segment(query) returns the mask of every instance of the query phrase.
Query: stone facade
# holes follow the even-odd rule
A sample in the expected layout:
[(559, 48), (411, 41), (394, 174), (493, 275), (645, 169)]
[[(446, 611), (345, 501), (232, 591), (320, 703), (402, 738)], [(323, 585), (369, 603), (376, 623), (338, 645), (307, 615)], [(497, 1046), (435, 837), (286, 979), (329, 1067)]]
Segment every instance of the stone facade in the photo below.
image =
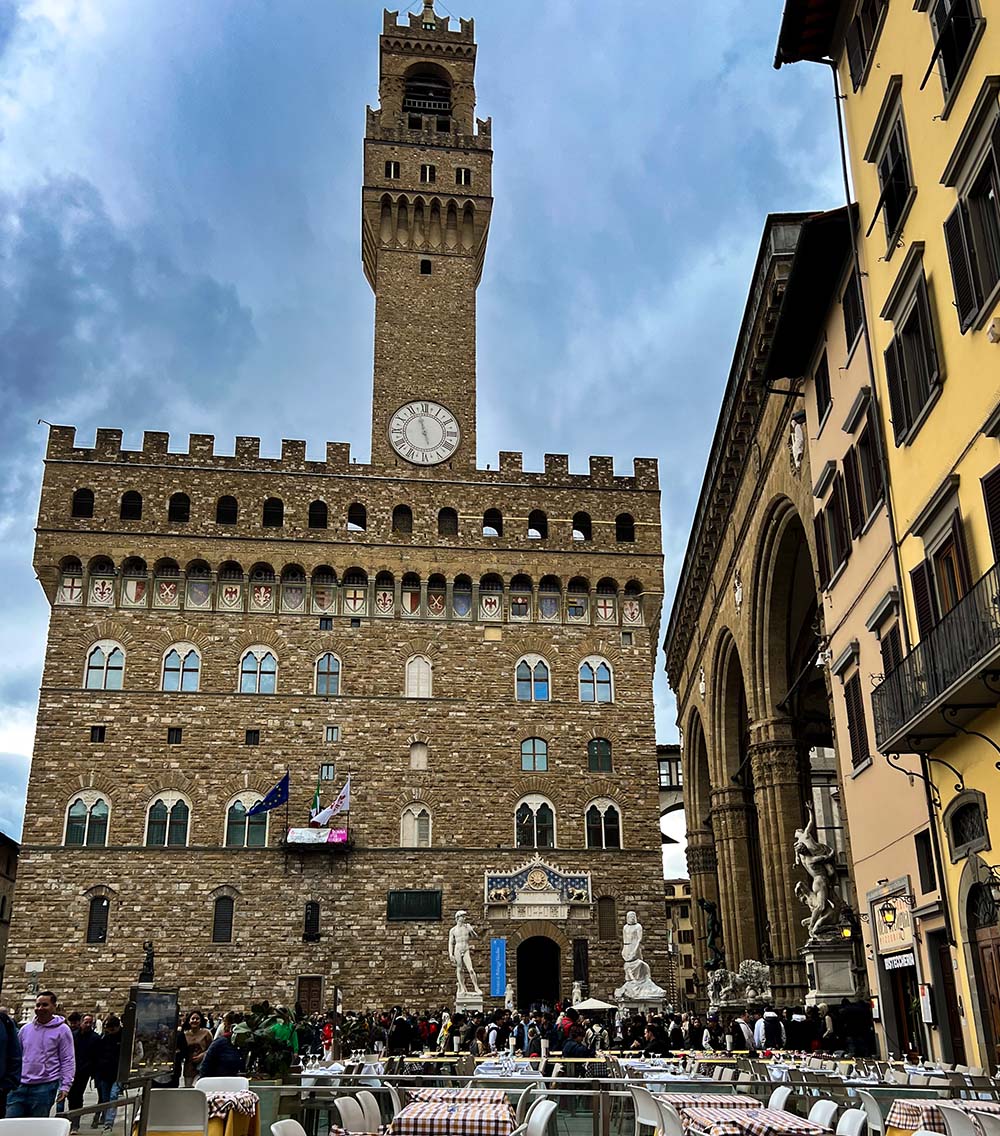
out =
[[(324, 1006), (340, 986), (346, 1006), (445, 1003), (456, 990), (446, 940), (454, 910), (466, 908), (479, 937), (473, 956), (486, 989), (490, 937), (507, 938), (509, 976), (528, 978), (540, 939), (559, 948), (546, 995), (567, 997), (575, 977), (602, 998), (621, 984), (620, 923), (632, 908), (645, 926), (644, 949), (655, 979), (665, 970), (652, 685), (663, 584), (656, 461), (637, 458), (631, 476), (615, 476), (611, 458), (592, 457), (588, 474), (570, 473), (566, 455), (546, 455), (542, 472), (525, 472), (520, 453), (504, 451), (495, 470), (475, 468), (474, 293), (483, 258), (488, 201), (478, 204), (476, 255), (442, 254), (424, 277), (419, 250), (370, 222), (385, 161), (407, 162), (430, 147), (473, 170), (473, 190), (489, 195), (489, 154), (472, 130), (472, 24), (455, 33), (427, 7), (405, 30), (387, 24), (382, 40), (382, 111), (368, 113), (362, 255), (377, 296), (372, 462), (353, 463), (346, 443), (330, 443), (323, 460), (308, 459), (304, 442), (283, 441), (280, 458), (262, 457), (257, 438), (237, 438), (233, 454), (216, 453), (211, 436), (193, 435), (185, 452), (172, 451), (166, 434), (146, 433), (141, 451), (122, 451), (120, 430), (100, 430), (93, 447), (79, 447), (69, 426), (51, 430), (39, 512), (35, 570), (52, 606), (8, 973), (14, 998), (28, 961), (45, 960), (44, 980), (69, 1004), (117, 1007), (141, 964), (143, 939), (155, 941), (157, 982), (179, 986), (183, 1001), (224, 1008), (264, 996), (291, 1001), (318, 979)], [(348, 845), (286, 845), (284, 808), (271, 812), (264, 846), (243, 848), (230, 839), (233, 812), (263, 795), (289, 770), (288, 824), (305, 827), (319, 774), (324, 805), (351, 775)], [(411, 397), (435, 400), (455, 413), (463, 437), (453, 459), (423, 468), (404, 461), (388, 444), (388, 418)], [(515, 873), (539, 857), (545, 872), (587, 877), (587, 885), (539, 916), (538, 906), (487, 893), (486, 874)], [(429, 63), (450, 82), (455, 130), (434, 132), (386, 103), (406, 88), (411, 69)], [(388, 891), (439, 891), (440, 915), (402, 921), (388, 918)], [(525, 656), (547, 666), (548, 687), (530, 686), (533, 701), (519, 700), (515, 671)], [(541, 819), (530, 840), (514, 815), (525, 800), (555, 814), (551, 848)], [(273, 693), (242, 692), (249, 657), (263, 668), (274, 665)], [(170, 689), (171, 649), (198, 671), (187, 690)], [(160, 829), (149, 809), (182, 807)], [(336, 683), (323, 675), (327, 655), (336, 659)], [(605, 663), (610, 684), (585, 671)], [(430, 283), (436, 300), (409, 300)]]
[(0, 832), (0, 986), (3, 980), (13, 905), (19, 847), (16, 841)]
[[(807, 802), (814, 805), (822, 838), (842, 848), (847, 842), (831, 792), (828, 752), (834, 744), (827, 675), (815, 663), (824, 644), (824, 613), (817, 582), (811, 475), (807, 453), (795, 441), (801, 406), (788, 384), (768, 385), (765, 368), (804, 214), (776, 214), (767, 220), (664, 646), (669, 681), (677, 696), (678, 722), (683, 732), (683, 773), (688, 863), (693, 895), (718, 904), (726, 963), (732, 970), (748, 958), (770, 963), (774, 996), (782, 1005), (802, 1002), (806, 979), (799, 953), (805, 935), (800, 925), (804, 910), (795, 895), (794, 830), (803, 824)], [(697, 906), (692, 910), (697, 963), (705, 962), (705, 915)]]

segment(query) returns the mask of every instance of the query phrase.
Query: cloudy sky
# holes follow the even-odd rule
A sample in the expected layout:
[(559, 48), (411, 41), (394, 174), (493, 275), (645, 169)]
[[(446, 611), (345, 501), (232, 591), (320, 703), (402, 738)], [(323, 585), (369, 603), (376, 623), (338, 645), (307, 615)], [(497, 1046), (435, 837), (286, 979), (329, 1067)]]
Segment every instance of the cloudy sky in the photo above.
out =
[[(85, 445), (98, 425), (124, 428), (126, 445), (138, 445), (143, 429), (262, 436), (264, 453), (278, 453), (281, 437), (304, 438), (317, 454), (327, 440), (348, 441), (361, 458), (368, 450), (373, 298), (359, 266), (359, 198), (365, 103), (376, 103), (382, 3), (361, 0), (0, 0), (0, 530), (4, 650), (0, 655), (0, 829), (19, 836), (48, 611), (30, 565), (45, 430), (36, 420), (75, 424)], [(714, 0), (699, 4), (549, 0), (455, 0), (452, 14), (475, 17), (478, 45), (477, 113), (493, 117), (495, 206), (479, 307), (479, 462), (494, 462), (499, 449), (524, 450), (527, 468), (540, 468), (543, 452), (569, 452), (572, 468), (585, 472), (588, 454), (614, 454), (619, 472), (630, 472), (633, 455), (660, 458), (668, 600), (679, 569), (763, 221), (769, 211), (834, 207), (841, 203), (833, 105), (824, 69), (771, 67), (781, 0)], [(658, 737), (677, 738), (659, 657)]]

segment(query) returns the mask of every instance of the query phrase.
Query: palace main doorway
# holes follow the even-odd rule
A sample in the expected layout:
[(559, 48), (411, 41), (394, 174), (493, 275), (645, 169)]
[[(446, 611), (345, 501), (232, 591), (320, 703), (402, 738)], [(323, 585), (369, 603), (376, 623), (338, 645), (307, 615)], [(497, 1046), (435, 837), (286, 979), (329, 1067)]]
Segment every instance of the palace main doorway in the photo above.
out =
[(552, 1007), (560, 996), (560, 948), (556, 942), (544, 936), (531, 936), (517, 945), (517, 1004), (519, 1009), (529, 1009), (537, 1004)]

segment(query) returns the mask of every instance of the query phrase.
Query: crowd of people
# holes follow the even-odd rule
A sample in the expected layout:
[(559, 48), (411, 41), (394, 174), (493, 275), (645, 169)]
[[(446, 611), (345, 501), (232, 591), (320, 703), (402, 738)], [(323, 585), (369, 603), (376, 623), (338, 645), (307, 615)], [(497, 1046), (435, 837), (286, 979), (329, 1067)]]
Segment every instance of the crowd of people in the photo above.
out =
[[(560, 1054), (564, 1058), (595, 1058), (608, 1049), (664, 1057), (681, 1050), (752, 1052), (784, 1050), (875, 1056), (875, 1037), (869, 1003), (844, 999), (840, 1006), (777, 1011), (771, 1006), (730, 1015), (683, 1013), (582, 1013), (571, 1006), (539, 1006), (529, 1012), (503, 1010), (450, 1014), (447, 1008), (419, 1013), (399, 1005), (390, 1010), (306, 1015), (279, 1007), (269, 1028), (274, 1038), (297, 1055), (330, 1059), (334, 1053), (375, 1052), (390, 1056), (459, 1051), (477, 1056), (507, 1052), (531, 1058)], [(93, 1013), (59, 1015), (56, 994), (46, 990), (36, 997), (34, 1018), (19, 1029), (8, 1012), (0, 1008), (0, 1117), (48, 1116), (52, 1108), (80, 1110), (87, 1087), (92, 1082), (100, 1100), (113, 1106), (91, 1116), (90, 1127), (110, 1130), (115, 1123), (122, 1030), (121, 1020), (114, 1014), (105, 1015), (98, 1031)], [(173, 1072), (162, 1084), (191, 1086), (200, 1077), (244, 1074), (245, 1056), (232, 1039), (245, 1020), (241, 1011), (229, 1011), (219, 1018), (194, 1009), (178, 1024)], [(79, 1118), (71, 1118), (73, 1130), (79, 1129)]]

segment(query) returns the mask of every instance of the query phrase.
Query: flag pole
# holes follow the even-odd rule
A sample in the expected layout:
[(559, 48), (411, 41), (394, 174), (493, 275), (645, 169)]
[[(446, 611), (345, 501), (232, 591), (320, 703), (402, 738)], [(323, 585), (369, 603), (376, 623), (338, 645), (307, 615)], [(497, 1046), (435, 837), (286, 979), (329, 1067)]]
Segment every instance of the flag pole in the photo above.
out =
[[(288, 873), (288, 844), (289, 820), (290, 778), (285, 800), (285, 824), (284, 847), (284, 874)], [(286, 769), (285, 776), (289, 776), (289, 771), (286, 763)]]

